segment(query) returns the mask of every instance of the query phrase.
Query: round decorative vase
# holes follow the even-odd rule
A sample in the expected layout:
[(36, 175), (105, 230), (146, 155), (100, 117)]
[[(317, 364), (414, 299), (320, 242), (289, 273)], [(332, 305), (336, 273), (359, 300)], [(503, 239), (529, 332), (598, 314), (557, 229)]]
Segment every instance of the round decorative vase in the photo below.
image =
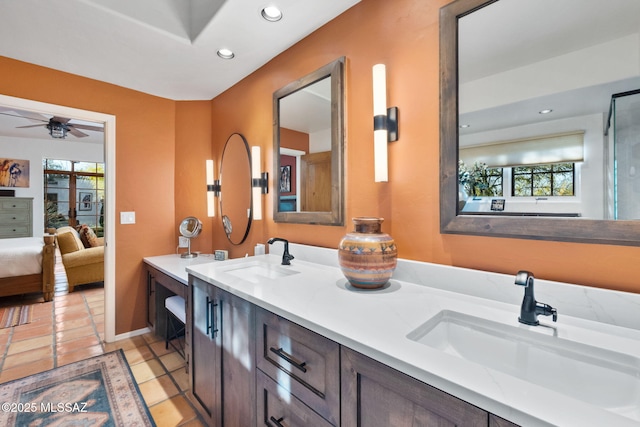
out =
[(397, 264), (397, 248), (392, 237), (381, 231), (381, 225), (384, 219), (371, 217), (353, 217), (354, 231), (345, 235), (340, 242), (338, 251), (339, 263), (343, 273), (352, 286), (364, 289), (376, 289), (384, 286), (392, 276)]

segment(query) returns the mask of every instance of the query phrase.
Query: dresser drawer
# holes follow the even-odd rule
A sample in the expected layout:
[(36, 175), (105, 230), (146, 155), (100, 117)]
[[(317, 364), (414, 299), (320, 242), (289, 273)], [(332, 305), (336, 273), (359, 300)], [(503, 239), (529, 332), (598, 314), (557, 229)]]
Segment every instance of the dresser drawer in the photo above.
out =
[(18, 198), (4, 199), (0, 198), (0, 209), (6, 212), (13, 209), (22, 210), (30, 210), (31, 208), (32, 199), (16, 199)]
[(310, 426), (319, 427), (333, 427), (330, 423), (321, 417), (295, 397), (288, 395), (287, 391), (270, 378), (260, 371), (257, 371), (256, 385), (257, 387), (257, 425), (262, 426), (279, 427), (283, 426), (290, 427), (306, 427)]
[(27, 225), (22, 225), (8, 226), (0, 225), (0, 238), (8, 238), (27, 237), (31, 237), (31, 228)]
[(257, 367), (314, 410), (335, 425), (339, 425), (339, 364), (340, 350), (338, 344), (305, 328), (259, 308), (256, 314), (257, 350)]
[(8, 213), (5, 211), (0, 213), (0, 225), (9, 225), (20, 224), (25, 225), (30, 222), (30, 218), (29, 211), (25, 210), (16, 210), (13, 212)]

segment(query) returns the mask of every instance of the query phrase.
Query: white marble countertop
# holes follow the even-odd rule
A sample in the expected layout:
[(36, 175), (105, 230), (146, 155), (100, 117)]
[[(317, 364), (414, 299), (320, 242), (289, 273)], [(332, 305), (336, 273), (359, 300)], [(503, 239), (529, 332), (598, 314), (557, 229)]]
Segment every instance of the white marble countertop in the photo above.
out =
[(199, 256), (192, 258), (183, 258), (178, 254), (170, 254), (143, 258), (144, 262), (158, 269), (184, 285), (188, 285), (188, 274), (186, 270), (187, 267), (200, 264), (216, 262), (212, 254), (200, 254)]
[[(351, 287), (337, 267), (303, 260), (292, 250), (296, 257), (291, 266), (280, 266), (280, 255), (268, 255), (188, 266), (188, 273), (420, 380), (490, 412), (523, 426), (639, 426), (640, 403), (627, 410), (635, 420), (573, 398), (549, 388), (543, 387), (463, 359), (408, 339), (407, 335), (442, 310), (451, 310), (540, 333), (548, 333), (549, 328), (525, 326), (517, 321), (523, 289), (514, 285), (510, 276), (425, 263), (399, 262), (398, 278), (419, 277), (432, 283), (428, 285), (393, 279), (382, 290), (364, 291)], [(592, 310), (595, 314), (582, 315), (587, 309), (538, 297), (539, 301), (558, 307), (559, 319), (554, 326), (559, 336), (629, 355), (634, 358), (640, 355), (640, 331), (615, 324), (614, 319), (607, 323), (590, 319), (603, 307)], [(249, 263), (268, 263), (300, 273), (276, 279), (265, 279), (256, 284), (225, 271)], [(514, 292), (515, 300), (511, 303), (470, 295), (478, 291), (471, 288), (484, 285), (493, 290), (497, 288)], [(624, 300), (616, 309), (633, 313), (636, 317), (626, 320), (633, 323), (637, 320), (638, 294), (614, 293), (613, 299)], [(541, 283), (542, 294), (549, 295), (555, 290), (562, 295), (567, 293), (584, 294), (583, 290)], [(468, 294), (441, 289), (450, 283), (452, 288), (460, 285), (461, 280), (467, 281)], [(630, 392), (640, 401), (640, 385)], [(541, 324), (552, 324), (551, 319), (540, 316)], [(577, 316), (565, 314), (564, 310)]]

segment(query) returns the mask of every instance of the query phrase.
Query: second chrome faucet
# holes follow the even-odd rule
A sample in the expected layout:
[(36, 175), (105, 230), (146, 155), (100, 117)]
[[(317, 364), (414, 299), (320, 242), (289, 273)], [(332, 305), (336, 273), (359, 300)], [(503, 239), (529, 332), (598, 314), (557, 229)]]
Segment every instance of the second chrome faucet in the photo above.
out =
[(539, 315), (552, 316), (553, 321), (557, 322), (557, 310), (549, 305), (543, 303), (539, 303), (535, 300), (534, 291), (534, 277), (533, 273), (526, 271), (519, 271), (516, 276), (515, 281), (515, 285), (525, 286), (525, 294), (522, 302), (520, 315), (518, 319), (521, 323), (535, 326), (540, 325), (537, 316)]

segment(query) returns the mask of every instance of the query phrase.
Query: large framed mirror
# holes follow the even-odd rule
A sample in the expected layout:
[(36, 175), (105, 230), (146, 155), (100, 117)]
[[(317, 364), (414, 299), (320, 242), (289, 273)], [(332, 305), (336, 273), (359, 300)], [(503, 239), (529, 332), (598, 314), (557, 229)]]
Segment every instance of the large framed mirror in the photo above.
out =
[(244, 242), (248, 235), (252, 219), (252, 198), (251, 158), (249, 146), (244, 136), (238, 133), (233, 133), (226, 142), (223, 151), (220, 170), (220, 193), (219, 198), (220, 214), (224, 231), (230, 243), (238, 245)]
[(442, 233), (628, 245), (640, 245), (640, 110), (640, 2), (620, 0), (456, 0), (440, 10), (441, 125), (440, 204)]
[(274, 127), (273, 131), (274, 139), (274, 221), (278, 222), (335, 225), (344, 225), (344, 167), (343, 162), (344, 140), (344, 56), (278, 90), (273, 94)]

